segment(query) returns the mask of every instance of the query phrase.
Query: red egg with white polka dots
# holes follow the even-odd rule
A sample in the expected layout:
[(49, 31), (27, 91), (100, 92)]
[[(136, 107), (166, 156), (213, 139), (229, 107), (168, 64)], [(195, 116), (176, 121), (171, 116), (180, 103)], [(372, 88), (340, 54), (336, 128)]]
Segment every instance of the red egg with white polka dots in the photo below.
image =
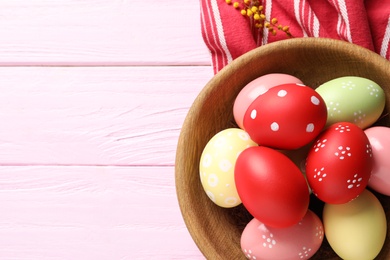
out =
[(315, 90), (307, 86), (300, 84), (283, 84), (270, 89), (265, 93), (254, 100), (245, 113), (243, 125), (253, 141), (261, 145), (279, 149), (297, 149), (307, 144), (315, 138), (322, 130), (326, 123), (327, 117), (327, 110), (325, 102)]
[(321, 200), (330, 204), (339, 204), (346, 203), (357, 197), (367, 186), (371, 173), (373, 165), (373, 159), (371, 146), (369, 140), (363, 130), (353, 123), (345, 122), (340, 122), (332, 125), (319, 135), (313, 146), (310, 150), (306, 162), (306, 176), (313, 193)]

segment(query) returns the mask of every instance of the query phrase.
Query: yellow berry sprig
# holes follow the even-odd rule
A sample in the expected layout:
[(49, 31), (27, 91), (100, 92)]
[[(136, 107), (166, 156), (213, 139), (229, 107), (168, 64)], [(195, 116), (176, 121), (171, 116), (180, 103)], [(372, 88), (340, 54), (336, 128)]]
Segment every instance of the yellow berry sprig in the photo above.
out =
[(242, 15), (246, 17), (253, 18), (255, 27), (259, 29), (266, 27), (271, 35), (276, 35), (278, 31), (282, 31), (289, 37), (293, 37), (289, 30), (289, 26), (284, 26), (278, 23), (278, 18), (271, 18), (271, 20), (267, 20), (265, 15), (263, 6), (259, 0), (245, 0), (241, 1), (235, 0), (225, 0), (228, 5), (232, 5), (235, 9), (239, 10)]

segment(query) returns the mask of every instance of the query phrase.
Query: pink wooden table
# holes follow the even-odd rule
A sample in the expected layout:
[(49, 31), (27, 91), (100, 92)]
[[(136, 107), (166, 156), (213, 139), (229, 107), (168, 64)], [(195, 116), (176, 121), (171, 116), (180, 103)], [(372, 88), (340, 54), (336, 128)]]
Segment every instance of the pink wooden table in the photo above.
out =
[(177, 201), (174, 179), (174, 164), (177, 141), (183, 121), (191, 104), (201, 89), (213, 75), (209, 55), (200, 34), (199, 2), (178, 0), (164, 1), (120, 0), (60, 0), (56, 1), (42, 0), (5, 0), (0, 2), (0, 133), (0, 259), (204, 259), (192, 240), (182, 219)]

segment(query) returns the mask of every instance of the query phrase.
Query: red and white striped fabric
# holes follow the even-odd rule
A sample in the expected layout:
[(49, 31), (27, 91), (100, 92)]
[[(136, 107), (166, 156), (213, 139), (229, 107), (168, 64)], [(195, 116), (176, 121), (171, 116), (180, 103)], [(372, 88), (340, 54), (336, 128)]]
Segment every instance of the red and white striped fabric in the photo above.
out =
[[(390, 59), (390, 1), (386, 0), (263, 0), (264, 12), (267, 18), (277, 17), (280, 24), (290, 26), (290, 32), (295, 37), (318, 37), (340, 39), (359, 45), (374, 51), (387, 59)], [(267, 28), (261, 32), (235, 9), (224, 0), (200, 0), (202, 33), (204, 41), (211, 53), (213, 66), (215, 74), (233, 60), (243, 54), (259, 46), (286, 38), (288, 37), (280, 31), (276, 36), (268, 35)]]

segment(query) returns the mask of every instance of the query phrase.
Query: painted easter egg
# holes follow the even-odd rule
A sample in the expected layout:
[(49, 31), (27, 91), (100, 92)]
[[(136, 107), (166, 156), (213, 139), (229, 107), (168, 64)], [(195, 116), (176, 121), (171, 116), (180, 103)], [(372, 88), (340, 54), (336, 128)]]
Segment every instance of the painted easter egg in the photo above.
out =
[(325, 235), (331, 247), (340, 258), (345, 259), (375, 259), (383, 247), (387, 231), (387, 223), (384, 210), (378, 199), (368, 190), (364, 190), (356, 199), (344, 204), (335, 205), (329, 204), (325, 204), (323, 212), (323, 220)]
[(299, 83), (303, 84), (299, 79), (291, 75), (279, 73), (274, 73), (270, 74), (267, 74), (257, 78), (249, 83), (240, 91), (235, 100), (233, 108), (233, 112), (234, 118), (238, 126), (242, 129), (244, 129), (243, 122), (244, 115), (248, 108), (251, 103), (259, 96), (263, 94), (273, 87), (279, 85), (289, 83)]
[(306, 174), (308, 181), (313, 193), (321, 200), (327, 203), (336, 204), (345, 203), (355, 198), (364, 190), (368, 183), (373, 165), (373, 156), (371, 146), (368, 139), (363, 130), (354, 124), (347, 122), (341, 122), (332, 125), (321, 133), (309, 152), (306, 163)]
[(211, 138), (203, 150), (200, 161), (199, 169), (201, 184), (208, 197), (216, 204), (222, 207), (229, 208), (241, 204), (241, 201), (238, 195), (234, 179), (234, 169), (237, 157), (245, 149), (252, 146), (256, 146), (257, 144), (253, 142), (245, 131), (237, 128), (230, 128), (220, 132)]
[(291, 226), (299, 222), (306, 213), (309, 202), (309, 190), (304, 177), (297, 166), (285, 155), (273, 149), (267, 147), (257, 146), (248, 148), (241, 153), (236, 161), (235, 170), (235, 180), (237, 191), (245, 207), (253, 216), (267, 225), (274, 227), (286, 227)]
[(241, 248), (247, 259), (267, 260), (272, 259), (295, 260), (308, 259), (316, 253), (322, 244), (324, 236), (323, 226), (321, 221), (318, 216), (311, 211), (309, 209), (303, 219), (293, 226), (285, 228), (276, 228), (270, 227), (255, 218), (250, 221), (245, 228), (241, 236)]
[(244, 119), (244, 127), (250, 136), (252, 140), (261, 145), (279, 149), (297, 149), (307, 144), (315, 138), (321, 131), (325, 125), (327, 118), (327, 111), (326, 106), (320, 95), (310, 87), (299, 84), (284, 84), (272, 88), (252, 102), (245, 114)]
[(353, 123), (364, 129), (376, 122), (383, 111), (385, 104), (385, 95), (383, 89), (378, 84), (371, 80), (365, 78), (353, 76), (347, 76), (331, 80), (319, 86), (316, 90), (322, 97), (326, 104), (328, 111), (328, 115), (327, 126), (335, 123), (344, 121)]
[(370, 142), (372, 148), (373, 158), (373, 168), (371, 173), (371, 177), (368, 184), (371, 188), (380, 193), (385, 195), (390, 196), (390, 128), (381, 126), (366, 128), (365, 132)]
[(301, 148), (294, 150), (277, 150), (279, 151), (285, 155), (291, 160), (293, 161), (295, 165), (299, 168), (303, 175), (306, 180), (310, 194), (312, 193), (311, 190), (310, 186), (308, 183), (306, 175), (306, 161), (307, 155), (312, 145), (311, 143)]

